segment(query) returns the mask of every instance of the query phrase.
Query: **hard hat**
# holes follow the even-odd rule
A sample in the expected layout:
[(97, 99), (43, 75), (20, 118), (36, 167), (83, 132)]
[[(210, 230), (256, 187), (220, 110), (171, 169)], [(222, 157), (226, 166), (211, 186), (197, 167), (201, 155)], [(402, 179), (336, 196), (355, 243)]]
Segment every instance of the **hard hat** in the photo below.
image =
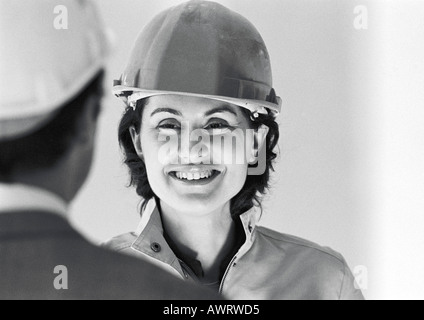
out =
[(277, 97), (272, 86), (272, 75), (269, 55), (261, 35), (249, 21), (240, 15), (214, 2), (193, 0), (169, 9), (155, 17), (138, 36), (127, 67), (119, 80), (115, 80), (113, 93), (124, 100), (128, 105), (135, 108), (135, 101), (157, 95), (172, 94), (204, 97), (234, 104), (248, 109), (253, 113), (268, 113), (267, 109), (277, 114), (281, 108), (281, 99)]
[(102, 25), (96, 10), (91, 1), (74, 0), (70, 1), (46, 0), (41, 1), (27, 0), (17, 1), (0, 1), (0, 113), (0, 140), (12, 139), (27, 135), (38, 129), (52, 118), (58, 109), (71, 100), (86, 86), (103, 67), (105, 58), (109, 47), (109, 39)]

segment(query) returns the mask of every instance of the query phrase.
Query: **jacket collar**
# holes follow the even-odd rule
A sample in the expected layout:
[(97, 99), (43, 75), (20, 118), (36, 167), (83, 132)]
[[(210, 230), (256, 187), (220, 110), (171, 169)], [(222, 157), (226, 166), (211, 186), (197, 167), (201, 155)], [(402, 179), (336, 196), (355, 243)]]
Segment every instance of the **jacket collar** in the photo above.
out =
[(67, 205), (64, 201), (54, 194), (45, 190), (27, 185), (15, 184), (0, 184), (0, 214), (3, 212), (20, 212), (37, 211), (55, 213), (65, 218), (67, 210)]
[(151, 257), (175, 268), (180, 274), (184, 274), (177, 258), (168, 244), (165, 239), (163, 226), (158, 208), (155, 204), (155, 200), (151, 200), (145, 210), (136, 232), (138, 237), (133, 243), (131, 247), (132, 249), (145, 254)]
[(0, 242), (9, 239), (19, 239), (19, 240), (35, 238), (39, 239), (42, 237), (80, 237), (77, 233), (71, 226), (67, 220), (52, 212), (48, 212), (29, 210), (31, 211), (7, 212), (2, 212), (0, 215)]
[[(145, 254), (174, 268), (182, 275), (184, 274), (179, 261), (165, 239), (163, 226), (160, 213), (155, 200), (151, 199), (148, 203), (143, 213), (139, 224), (136, 230), (137, 239), (133, 243), (131, 248), (136, 251)], [(253, 208), (240, 216), (240, 217), (246, 237), (246, 241), (242, 246), (236, 256), (239, 258), (249, 251), (252, 246), (255, 239), (256, 232), (256, 226), (259, 218), (259, 214), (257, 208)]]

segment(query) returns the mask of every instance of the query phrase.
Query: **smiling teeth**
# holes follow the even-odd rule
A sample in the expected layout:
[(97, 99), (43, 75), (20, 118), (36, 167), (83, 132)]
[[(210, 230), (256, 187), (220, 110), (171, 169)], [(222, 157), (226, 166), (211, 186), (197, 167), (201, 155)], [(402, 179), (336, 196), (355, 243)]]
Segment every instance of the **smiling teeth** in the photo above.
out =
[(192, 173), (190, 172), (176, 172), (176, 177), (179, 179), (183, 180), (187, 180), (191, 181), (194, 180), (207, 179), (211, 177), (212, 175), (212, 170), (209, 170), (205, 171)]

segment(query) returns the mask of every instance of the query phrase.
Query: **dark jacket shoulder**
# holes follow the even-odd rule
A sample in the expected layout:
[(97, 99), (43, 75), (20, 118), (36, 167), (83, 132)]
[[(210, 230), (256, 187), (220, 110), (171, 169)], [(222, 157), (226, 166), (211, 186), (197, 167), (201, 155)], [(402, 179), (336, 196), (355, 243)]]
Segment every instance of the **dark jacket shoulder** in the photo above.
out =
[(0, 214), (0, 299), (143, 299), (147, 300), (204, 299), (218, 299), (217, 295), (196, 286), (188, 284), (157, 268), (149, 263), (98, 247), (88, 242), (73, 229), (66, 220), (53, 214), (37, 212)]

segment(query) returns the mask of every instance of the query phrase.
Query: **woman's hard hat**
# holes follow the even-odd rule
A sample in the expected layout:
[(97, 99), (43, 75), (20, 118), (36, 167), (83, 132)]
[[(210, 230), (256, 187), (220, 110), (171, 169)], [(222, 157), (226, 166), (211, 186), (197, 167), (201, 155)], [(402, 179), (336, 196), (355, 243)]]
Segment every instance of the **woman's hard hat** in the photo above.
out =
[(36, 1), (32, 0), (21, 0), (17, 1), (0, 1), (0, 41), (1, 45), (0, 58), (0, 140), (13, 139), (27, 135), (41, 127), (52, 118), (57, 110), (77, 95), (94, 77), (104, 67), (104, 60), (108, 51), (109, 43), (107, 35), (91, 1), (69, 0), (65, 1), (51, 0)]
[(155, 17), (143, 30), (136, 41), (128, 64), (120, 79), (114, 82), (113, 93), (124, 100), (130, 106), (135, 107), (135, 101), (157, 95), (172, 94), (204, 97), (234, 104), (248, 109), (252, 112), (263, 113), (271, 112), (278, 113), (281, 108), (281, 99), (277, 97), (272, 86), (272, 75), (269, 54), (262, 38), (254, 26), (242, 16), (214, 2), (194, 0), (169, 9)]

